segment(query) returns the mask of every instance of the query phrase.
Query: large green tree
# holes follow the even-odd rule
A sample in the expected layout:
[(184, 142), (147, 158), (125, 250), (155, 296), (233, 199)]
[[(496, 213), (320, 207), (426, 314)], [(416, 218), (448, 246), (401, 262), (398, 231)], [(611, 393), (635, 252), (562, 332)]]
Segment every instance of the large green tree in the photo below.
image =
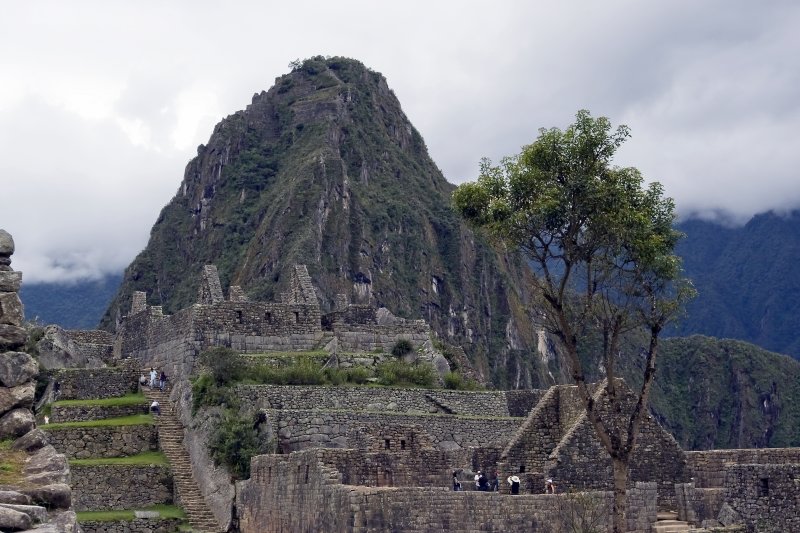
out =
[[(690, 283), (681, 277), (680, 259), (673, 250), (681, 234), (673, 229), (674, 201), (663, 196), (663, 188), (658, 182), (647, 185), (638, 169), (612, 166), (612, 157), (630, 133), (625, 125), (613, 129), (607, 117), (593, 118), (588, 111), (578, 111), (575, 122), (566, 129), (541, 129), (538, 138), (518, 155), (503, 159), (499, 165), (483, 160), (478, 181), (459, 186), (453, 196), (455, 208), (474, 226), (483, 228), (511, 249), (525, 254), (535, 272), (543, 326), (562, 342), (573, 378), (578, 387), (588, 417), (612, 461), (614, 476), (614, 531), (625, 531), (626, 490), (630, 461), (643, 418), (647, 412), (647, 401), (654, 374), (659, 336), (665, 324), (679, 312), (685, 299), (693, 293)], [(623, 335), (635, 328), (644, 328), (648, 342), (642, 349), (646, 356), (642, 382), (634, 408), (626, 403), (615, 379), (615, 362)], [(602, 339), (601, 363), (605, 376), (603, 393), (613, 416), (603, 416), (587, 383), (580, 354), (588, 338)]]

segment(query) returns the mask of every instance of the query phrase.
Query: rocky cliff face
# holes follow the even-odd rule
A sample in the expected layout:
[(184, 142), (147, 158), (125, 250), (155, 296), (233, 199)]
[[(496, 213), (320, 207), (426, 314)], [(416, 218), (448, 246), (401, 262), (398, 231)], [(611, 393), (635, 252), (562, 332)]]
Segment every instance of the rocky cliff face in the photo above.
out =
[(547, 386), (563, 376), (558, 358), (536, 357), (539, 340), (531, 326), (524, 270), (517, 258), (496, 253), (461, 223), (449, 207), (452, 188), (429, 157), (422, 137), (408, 120), (383, 76), (352, 60), (312, 58), (279, 79), (269, 91), (254, 95), (251, 105), (218, 123), (207, 145), (198, 147), (198, 155), (188, 165), (179, 191), (158, 218), (146, 248), (127, 269), (120, 289), (105, 316), (102, 326), (111, 328), (118, 313), (127, 311), (133, 290), (147, 291), (150, 304), (162, 305), (168, 314), (193, 303), (199, 269), (208, 262), (217, 264), (223, 285), (241, 285), (252, 299), (276, 300), (286, 284), (293, 263), (307, 264), (324, 311), (331, 308), (336, 293), (346, 293), (352, 301), (387, 307), (401, 317), (426, 319), (442, 340), (463, 346), (484, 377), (503, 387)]

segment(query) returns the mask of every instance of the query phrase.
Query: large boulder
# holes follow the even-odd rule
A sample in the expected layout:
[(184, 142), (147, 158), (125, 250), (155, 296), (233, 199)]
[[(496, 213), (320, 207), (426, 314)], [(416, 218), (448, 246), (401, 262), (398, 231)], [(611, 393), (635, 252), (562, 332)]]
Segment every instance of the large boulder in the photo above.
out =
[(10, 256), (14, 253), (15, 247), (13, 239), (11, 235), (6, 231), (0, 228), (0, 270), (10, 270)]
[(13, 504), (29, 505), (31, 500), (30, 501), (30, 497), (19, 492), (10, 490), (0, 490), (0, 503)]
[(33, 521), (28, 514), (4, 507), (0, 506), (0, 531), (18, 531), (30, 529), (32, 526)]
[(57, 452), (51, 445), (46, 445), (40, 449), (30, 457), (23, 468), (23, 474), (30, 483), (35, 483), (47, 485), (68, 482), (70, 473), (69, 465), (65, 455)]
[(56, 325), (49, 325), (44, 328), (44, 333), (41, 339), (37, 342), (38, 359), (47, 369), (62, 368), (98, 368), (106, 366), (102, 359), (96, 356), (88, 355), (73, 341), (69, 337), (66, 330)]
[(49, 440), (46, 432), (38, 428), (35, 428), (13, 442), (11, 449), (16, 450), (25, 451), (30, 453), (38, 450), (49, 444)]
[(31, 381), (14, 387), (0, 387), (0, 414), (5, 413), (15, 408), (20, 407), (30, 408), (34, 400), (35, 388), (35, 383)]
[(0, 292), (0, 323), (16, 326), (22, 326), (24, 319), (24, 307), (17, 293), (15, 292)]
[(20, 408), (16, 408), (3, 415), (0, 419), (0, 439), (13, 438), (15, 439), (24, 435), (30, 431), (35, 427), (35, 420), (32, 412), (28, 409)]
[(0, 270), (0, 292), (8, 292), (15, 293), (19, 291), (21, 284), (22, 276), (21, 272), (9, 270), (7, 271)]
[(70, 486), (64, 483), (55, 483), (53, 484), (22, 489), (21, 492), (30, 496), (34, 503), (43, 505), (51, 509), (69, 509), (71, 506), (71, 490)]
[(25, 329), (20, 326), (5, 324), (0, 324), (0, 351), (15, 350), (21, 347), (25, 344), (27, 337), (27, 333)]
[[(6, 387), (14, 387), (29, 381), (38, 374), (39, 366), (35, 359), (25, 352), (8, 352), (0, 353), (0, 384)], [(0, 324), (0, 336), (2, 336), (3, 327), (11, 327)], [(25, 339), (23, 338), (23, 344)]]

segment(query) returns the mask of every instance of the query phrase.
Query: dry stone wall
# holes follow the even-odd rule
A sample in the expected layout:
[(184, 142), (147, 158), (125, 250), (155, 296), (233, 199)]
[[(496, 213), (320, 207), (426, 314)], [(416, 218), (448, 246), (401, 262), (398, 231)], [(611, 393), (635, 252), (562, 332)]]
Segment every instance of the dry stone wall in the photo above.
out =
[(93, 510), (112, 510), (135, 509), (173, 501), (173, 480), (168, 466), (164, 465), (137, 466), (131, 465), (104, 465), (80, 466), (72, 465), (73, 505), (76, 511)]
[(421, 426), (434, 446), (443, 450), (496, 445), (502, 445), (519, 426), (520, 418), (479, 418), (442, 415), (413, 415), (405, 414), (310, 410), (282, 410), (267, 410), (269, 419), (277, 430), (280, 449), (285, 453), (313, 447), (348, 448), (354, 447), (360, 438), (360, 428), (367, 427), (379, 433), (384, 427), (388, 431), (397, 426)]
[(50, 443), (61, 453), (72, 459), (101, 458), (132, 456), (145, 452), (158, 450), (157, 427), (152, 424), (140, 424), (136, 425), (97, 427), (66, 427), (52, 428), (45, 426)]
[(129, 363), (129, 366), (119, 367), (72, 369), (55, 369), (47, 371), (52, 379), (60, 384), (60, 399), (64, 400), (71, 399), (96, 399), (123, 396), (136, 390), (139, 371)]
[(777, 464), (800, 463), (800, 448), (766, 448), (762, 449), (744, 449), (722, 450), (692, 451), (686, 452), (687, 466), (697, 488), (708, 488), (723, 487), (725, 480), (725, 471), (724, 467), (728, 464)]
[(140, 405), (108, 406), (69, 406), (53, 404), (51, 408), (50, 423), (68, 422), (77, 422), (129, 416), (148, 413), (148, 404), (144, 402)]
[(800, 486), (800, 463), (792, 464), (746, 464), (728, 465), (725, 469), (725, 501), (732, 508), (749, 531), (800, 531)]
[(180, 519), (168, 518), (159, 518), (151, 519), (139, 518), (129, 521), (120, 522), (96, 521), (81, 521), (80, 524), (83, 533), (175, 533), (182, 521)]
[[(356, 487), (341, 484), (343, 475), (314, 450), (285, 456), (258, 456), (252, 460), (251, 479), (237, 483), (237, 506), (241, 533), (298, 532), (324, 531), (329, 532), (441, 531), (521, 531), (554, 533), (569, 530), (572, 524), (568, 523), (571, 506), (591, 504), (597, 508), (601, 528), (608, 528), (612, 494), (608, 492), (593, 493), (580, 502), (570, 495), (510, 495), (477, 491), (453, 492), (448, 488), (418, 487)], [(629, 530), (647, 530), (650, 519), (655, 519), (655, 488), (647, 486), (629, 491)], [(275, 482), (280, 482), (284, 490), (274, 490)], [(348, 462), (358, 462), (356, 456)]]
[(352, 411), (368, 410), (386, 412), (415, 413), (442, 413), (491, 417), (509, 417), (508, 404), (505, 391), (461, 391), (417, 389), (353, 387), (250, 385), (237, 387), (237, 396), (250, 406), (263, 409), (342, 409)]

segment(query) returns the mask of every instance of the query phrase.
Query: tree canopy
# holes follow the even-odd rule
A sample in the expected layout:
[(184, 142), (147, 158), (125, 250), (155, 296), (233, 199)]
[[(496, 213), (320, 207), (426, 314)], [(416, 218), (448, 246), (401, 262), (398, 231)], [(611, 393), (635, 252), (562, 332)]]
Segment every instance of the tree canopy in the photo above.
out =
[[(496, 166), (484, 158), (477, 181), (459, 186), (453, 194), (454, 207), (470, 224), (484, 229), (507, 246), (524, 254), (534, 271), (543, 327), (562, 341), (574, 381), (578, 386), (589, 418), (615, 466), (615, 489), (624, 492), (628, 463), (645, 410), (654, 371), (659, 335), (665, 324), (681, 310), (683, 302), (694, 293), (690, 283), (681, 276), (681, 261), (674, 251), (681, 234), (673, 228), (675, 209), (673, 199), (664, 196), (660, 183), (646, 184), (637, 168), (612, 166), (613, 155), (630, 134), (626, 126), (613, 127), (607, 117), (593, 118), (587, 110), (578, 111), (575, 122), (563, 131), (557, 128), (539, 130), (539, 137), (517, 155), (505, 158)], [(614, 364), (621, 336), (635, 328), (643, 328), (650, 333), (642, 387), (627, 424), (619, 425), (600, 418), (587, 385), (578, 352), (580, 343), (593, 334), (601, 334), (606, 396), (611, 403), (621, 401), (616, 391)], [(624, 500), (614, 502), (624, 510)]]

